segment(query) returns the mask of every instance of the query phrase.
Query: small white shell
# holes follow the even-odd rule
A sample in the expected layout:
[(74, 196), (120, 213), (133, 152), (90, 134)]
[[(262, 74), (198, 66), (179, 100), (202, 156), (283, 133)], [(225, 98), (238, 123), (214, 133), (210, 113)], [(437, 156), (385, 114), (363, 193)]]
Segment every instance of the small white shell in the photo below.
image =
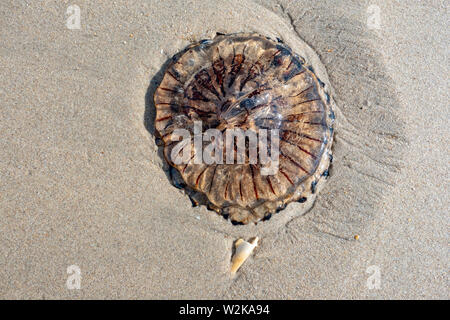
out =
[(248, 242), (243, 240), (244, 239), (238, 239), (235, 244), (236, 250), (231, 262), (231, 273), (236, 273), (236, 272), (249, 256), (257, 245), (259, 239), (260, 238), (256, 237), (254, 238)]

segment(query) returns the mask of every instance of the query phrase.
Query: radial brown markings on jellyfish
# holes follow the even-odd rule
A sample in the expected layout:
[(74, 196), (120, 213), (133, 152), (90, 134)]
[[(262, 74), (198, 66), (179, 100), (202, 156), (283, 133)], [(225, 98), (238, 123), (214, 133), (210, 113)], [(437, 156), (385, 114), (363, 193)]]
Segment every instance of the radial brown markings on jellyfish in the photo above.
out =
[(251, 172), (252, 179), (253, 185), (253, 187), (256, 199), (257, 199), (258, 201), (259, 197), (256, 184), (254, 174), (253, 167), (251, 164), (249, 165)]
[(178, 82), (180, 82), (181, 83), (179, 79), (172, 73), (168, 70), (167, 72), (166, 70), (166, 73)]
[[(310, 173), (300, 164), (291, 157), (285, 154), (281, 151), (280, 150), (280, 155), (288, 160), (301, 170), (305, 173), (308, 174)], [(280, 170), (281, 172), (281, 169)]]
[(319, 98), (315, 99), (307, 100), (301, 102), (294, 105), (294, 107), (304, 104), (317, 101), (321, 101), (320, 100)]
[[(296, 144), (285, 138), (282, 138), (281, 141), (289, 144), (296, 147), (301, 151), (312, 157), (313, 159), (317, 159), (317, 157), (313, 154), (308, 151), (297, 144)], [(307, 173), (309, 173), (308, 171)]]
[(231, 182), (227, 181), (224, 194), (224, 199), (227, 200), (228, 196), (228, 188), (230, 183)]
[(272, 193), (275, 195), (276, 195), (276, 194), (272, 185), (272, 183), (270, 179), (270, 176), (268, 176), (267, 175), (266, 180), (270, 188)]
[(199, 108), (187, 105), (185, 106), (182, 107), (182, 108), (191, 110), (196, 113), (204, 115), (209, 115), (216, 114), (212, 111), (208, 111), (202, 110)]
[(242, 187), (242, 180), (240, 180), (239, 183), (239, 191), (241, 200), (244, 201)]
[(179, 92), (178, 90), (174, 89), (159, 87), (158, 90), (161, 90), (174, 93), (178, 94)]
[(324, 112), (320, 110), (311, 110), (313, 111), (308, 111), (295, 114), (291, 114), (287, 115), (287, 119), (281, 120), (284, 122), (294, 122), (294, 120), (299, 120), (303, 117), (302, 116), (309, 114), (321, 114)]
[(313, 85), (310, 86), (304, 89), (297, 94), (293, 96), (288, 96), (291, 97), (296, 97), (311, 89), (312, 87), (313, 89)]
[(169, 119), (173, 118), (172, 117), (171, 115), (167, 116), (164, 117), (160, 118), (159, 118), (154, 121), (158, 122), (163, 121)]
[(200, 86), (206, 89), (216, 96), (219, 100), (221, 99), (219, 94), (212, 84), (212, 80), (210, 75), (209, 75), (208, 71), (204, 69), (205, 70), (200, 71), (195, 77), (195, 79)]
[[(265, 55), (261, 55), (258, 59), (256, 63), (253, 64), (251, 70), (249, 70), (249, 74), (245, 80), (244, 79), (244, 84), (240, 86), (240, 90), (242, 90), (246, 83), (258, 77), (262, 77), (270, 68), (271, 70), (272, 64), (270, 63), (264, 67), (264, 65), (260, 64), (261, 61), (264, 56)], [(280, 53), (280, 49), (276, 51), (265, 60), (271, 60), (275, 56)], [(260, 68), (259, 73), (255, 74), (250, 71), (256, 66), (260, 66)]]
[(245, 60), (245, 55), (243, 54), (238, 54), (234, 56), (231, 68), (230, 73), (228, 84), (228, 88), (232, 88), (231, 87), (234, 83), (237, 75), (241, 69), (243, 64)]
[(212, 176), (210, 185), (208, 193), (209, 192), (210, 194), (213, 184), (214, 184), (214, 180), (216, 173), (218, 164), (217, 166), (216, 164), (214, 170), (213, 174), (213, 178)]
[(303, 138), (304, 138), (317, 142), (322, 143), (323, 141), (319, 139), (309, 136), (309, 135), (297, 132), (286, 129), (283, 128), (283, 132), (291, 133)]
[(216, 82), (220, 87), (222, 97), (225, 97), (224, 80), (225, 72), (226, 70), (224, 61), (220, 55), (219, 49), (217, 46), (217, 53), (219, 57), (219, 60), (216, 60), (212, 65), (213, 70), (216, 78)]
[(293, 181), (289, 178), (288, 174), (286, 173), (281, 169), (279, 169), (280, 173), (288, 180), (291, 185), (294, 185)]
[(195, 101), (201, 101), (208, 102), (211, 100), (205, 96), (199, 88), (195, 85), (190, 88), (187, 94), (187, 98), (190, 100)]
[[(242, 91), (247, 82), (252, 80), (257, 77), (260, 73), (261, 72), (255, 73), (257, 72), (253, 71), (256, 66), (258, 66), (262, 57), (260, 56), (256, 62), (252, 63), (252, 64), (248, 70), (248, 74), (244, 81), (241, 81), (240, 86), (240, 91)], [(261, 67), (259, 70), (261, 71)]]

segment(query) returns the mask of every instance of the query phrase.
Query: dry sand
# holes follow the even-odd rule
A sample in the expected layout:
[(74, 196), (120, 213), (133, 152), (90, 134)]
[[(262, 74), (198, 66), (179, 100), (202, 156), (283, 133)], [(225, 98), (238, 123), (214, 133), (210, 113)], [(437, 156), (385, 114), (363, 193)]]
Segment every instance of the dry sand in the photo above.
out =
[[(1, 1), (1, 41), (0, 175), (0, 298), (182, 298), (193, 299), (216, 298), (298, 299), (311, 298), (449, 298), (448, 209), (449, 152), (448, 7), (444, 1), (271, 1), (80, 1), (81, 30), (71, 30), (66, 27), (68, 1)], [(153, 106), (149, 98), (161, 76), (160, 70), (168, 58), (194, 40), (212, 37), (217, 32), (253, 31), (279, 37), (295, 48), (302, 38), (316, 51), (327, 70), (338, 106), (332, 175), (312, 209), (304, 216), (295, 216), (295, 203), (269, 221), (255, 226), (233, 226), (205, 208), (192, 208), (189, 198), (170, 184), (153, 138)], [(262, 242), (234, 278), (229, 273), (232, 243), (238, 237), (260, 236)], [(67, 266), (78, 265), (81, 271), (81, 290), (67, 290)], [(368, 7), (374, 4), (380, 9), (380, 29), (373, 29), (373, 11)], [(368, 288), (366, 280), (379, 270), (380, 288)]]

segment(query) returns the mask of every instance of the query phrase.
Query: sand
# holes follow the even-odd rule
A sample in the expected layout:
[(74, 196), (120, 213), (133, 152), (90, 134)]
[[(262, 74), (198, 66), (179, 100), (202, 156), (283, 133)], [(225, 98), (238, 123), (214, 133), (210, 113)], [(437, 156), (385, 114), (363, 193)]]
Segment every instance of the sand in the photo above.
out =
[[(68, 1), (1, 1), (0, 67), (2, 71), (0, 122), (0, 293), (1, 299), (86, 299), (90, 298), (173, 299), (251, 299), (352, 299), (449, 298), (448, 140), (448, 5), (443, 1), (321, 1), (177, 1), (77, 1), (82, 19), (79, 31), (66, 28)], [(295, 48), (301, 45), (301, 38), (316, 51), (326, 69), (338, 104), (333, 165), (330, 179), (311, 210), (303, 216), (296, 215), (295, 203), (269, 221), (255, 226), (235, 226), (203, 207), (193, 208), (187, 196), (171, 185), (154, 139), (152, 94), (167, 60), (192, 41), (215, 36), (215, 32), (227, 32), (254, 31), (281, 38)], [(232, 244), (238, 237), (260, 237), (260, 245), (233, 278), (229, 272)], [(81, 273), (80, 289), (67, 289), (68, 266), (77, 265)], [(374, 3), (379, 10), (380, 24), (374, 26)]]

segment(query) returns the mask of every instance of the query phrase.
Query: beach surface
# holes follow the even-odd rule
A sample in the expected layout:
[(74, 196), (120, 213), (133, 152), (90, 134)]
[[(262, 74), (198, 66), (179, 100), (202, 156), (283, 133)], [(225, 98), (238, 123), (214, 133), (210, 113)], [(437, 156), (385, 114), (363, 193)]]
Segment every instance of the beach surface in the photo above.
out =
[[(0, 67), (1, 71), (0, 103), (0, 299), (431, 299), (449, 299), (449, 142), (449, 5), (444, 1), (334, 1), (236, 0), (224, 1), (176, 0), (164, 1), (77, 1), (75, 5), (68, 1), (1, 1), (0, 6)], [(154, 137), (154, 106), (151, 98), (168, 60), (192, 42), (214, 37), (216, 33), (242, 32), (256, 32), (281, 39), (295, 50), (306, 42), (325, 66), (337, 106), (333, 164), (330, 177), (310, 211), (297, 216), (295, 202), (268, 221), (256, 225), (236, 226), (203, 207), (193, 207), (187, 195), (172, 185)], [(247, 239), (256, 236), (261, 239), (253, 254), (233, 277), (229, 272), (233, 243), (240, 237)], [(79, 13), (80, 25), (73, 17)]]

